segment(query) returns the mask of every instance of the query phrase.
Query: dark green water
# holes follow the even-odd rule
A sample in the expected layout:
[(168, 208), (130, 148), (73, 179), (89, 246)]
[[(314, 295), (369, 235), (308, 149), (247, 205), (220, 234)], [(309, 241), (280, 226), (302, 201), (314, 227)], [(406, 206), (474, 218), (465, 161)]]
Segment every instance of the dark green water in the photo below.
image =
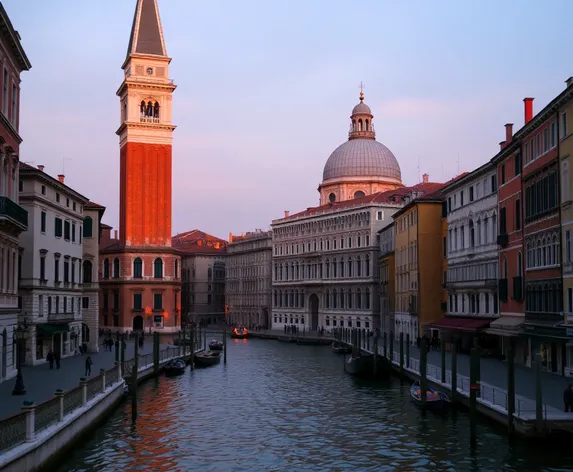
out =
[(307, 347), (260, 340), (233, 340), (228, 342), (228, 364), (188, 372), (182, 376), (148, 381), (139, 391), (139, 415), (136, 425), (132, 425), (129, 404), (122, 405), (109, 420), (69, 456), (58, 472), (87, 471), (435, 471), (556, 471), (573, 470), (573, 447), (539, 447), (519, 441), (511, 445), (501, 430), (488, 424), (479, 424), (477, 450), (472, 452), (469, 445), (469, 419), (465, 412), (451, 412), (444, 415), (428, 414), (424, 416), (408, 397), (409, 384), (393, 378), (382, 384), (360, 383), (343, 373), (342, 357), (334, 355), (328, 347)]

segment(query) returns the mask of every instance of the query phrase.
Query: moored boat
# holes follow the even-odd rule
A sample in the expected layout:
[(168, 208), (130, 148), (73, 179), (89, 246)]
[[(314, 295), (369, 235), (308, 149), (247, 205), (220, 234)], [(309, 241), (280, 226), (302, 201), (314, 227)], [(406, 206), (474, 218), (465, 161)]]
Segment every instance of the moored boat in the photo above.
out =
[(290, 343), (296, 343), (296, 338), (294, 338), (286, 336), (279, 336), (277, 339), (277, 341), (281, 342)]
[(308, 345), (315, 346), (328, 344), (329, 343), (324, 341), (326, 340), (315, 339), (301, 338), (296, 338), (296, 343), (300, 345)]
[(241, 326), (238, 326), (233, 329), (231, 333), (231, 337), (237, 339), (244, 339), (248, 337), (248, 331), (245, 327)]
[(334, 341), (332, 344), (332, 349), (334, 353), (341, 354), (350, 354), (351, 352), (351, 346), (342, 342), (338, 341)]
[(208, 345), (210, 350), (213, 351), (222, 351), (223, 349), (223, 342), (222, 342), (218, 340), (214, 339), (210, 341)]
[(165, 370), (166, 375), (170, 376), (175, 375), (179, 375), (184, 373), (186, 368), (186, 364), (184, 361), (177, 359), (168, 362), (164, 367), (164, 372)]
[(209, 351), (209, 352), (197, 354), (195, 356), (195, 362), (196, 366), (201, 366), (205, 367), (215, 365), (219, 363), (221, 358), (221, 351)]
[(390, 368), (389, 361), (381, 356), (376, 356), (376, 360), (373, 354), (359, 354), (357, 355), (353, 355), (348, 358), (345, 363), (345, 371), (351, 375), (358, 377), (379, 378), (387, 375)]
[[(447, 408), (451, 405), (451, 399), (444, 393), (439, 391), (428, 385), (426, 388), (426, 408), (431, 410), (438, 411)], [(417, 381), (410, 387), (410, 394), (414, 403), (420, 406), (422, 405), (421, 392), (421, 387), (419, 381)]]

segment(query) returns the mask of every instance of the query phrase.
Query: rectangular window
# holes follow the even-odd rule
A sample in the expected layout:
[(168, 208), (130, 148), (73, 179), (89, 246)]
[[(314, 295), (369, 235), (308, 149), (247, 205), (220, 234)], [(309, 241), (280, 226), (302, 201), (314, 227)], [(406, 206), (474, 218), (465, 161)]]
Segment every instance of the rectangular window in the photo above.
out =
[(64, 224), (64, 239), (67, 241), (71, 240), (70, 239), (70, 221), (65, 221)]
[(75, 242), (76, 240), (76, 224), (74, 223), (72, 223), (71, 228), (71, 238), (72, 242)]
[(536, 158), (535, 153), (535, 140), (533, 139), (532, 138), (529, 142), (529, 155), (530, 161), (532, 161)]
[(536, 157), (539, 157), (541, 154), (542, 145), (541, 142), (541, 133), (538, 133), (536, 137)]
[(567, 135), (568, 130), (567, 127), (567, 118), (566, 113), (563, 113), (561, 116), (561, 139), (563, 139), (568, 136)]
[(155, 293), (154, 296), (154, 310), (163, 310), (162, 295), (161, 293)]
[(133, 309), (136, 310), (141, 310), (142, 308), (142, 294), (140, 293), (134, 293), (133, 298)]
[(55, 237), (62, 237), (63, 233), (63, 222), (61, 218), (55, 217)]
[(506, 209), (507, 208), (504, 207), (500, 208), (500, 234), (507, 234), (506, 223)]
[(56, 202), (58, 202), (59, 204), (60, 200), (60, 194), (58, 193), (56, 193)]
[(515, 156), (514, 162), (515, 166), (515, 170), (514, 168), (515, 174), (516, 176), (521, 174), (522, 164), (522, 159), (521, 152), (518, 152)]
[(567, 264), (571, 264), (572, 260), (571, 247), (571, 232), (570, 230), (566, 230), (565, 235), (565, 256), (566, 262)]
[(460, 206), (463, 206), (464, 204), (464, 193), (463, 189), (460, 193)]
[(119, 292), (118, 290), (114, 290), (113, 293), (113, 308), (114, 310), (118, 310), (119, 308)]
[(82, 308), (85, 309), (89, 309), (89, 297), (82, 297)]
[(74, 284), (75, 284), (75, 267), (76, 265), (74, 261), (72, 261), (71, 266), (71, 283)]
[(41, 187), (41, 193), (42, 195), (46, 195), (46, 187), (47, 186), (43, 185)]
[(41, 281), (46, 280), (45, 272), (46, 266), (45, 262), (46, 262), (45, 258), (46, 257), (42, 256), (40, 258), (40, 279)]
[(69, 262), (65, 260), (63, 265), (64, 277), (64, 283), (68, 283), (69, 281)]
[(515, 219), (515, 229), (520, 231), (521, 227), (521, 204), (520, 199), (517, 199), (515, 205), (515, 212), (516, 210)]
[(12, 101), (11, 116), (10, 118), (15, 127), (17, 126), (17, 119), (18, 115), (17, 114), (18, 92), (17, 86), (14, 83), (12, 86)]
[(23, 182), (21, 179), (19, 182), (19, 192), (23, 192), (24, 188)]
[(448, 211), (451, 212), (452, 210), (452, 201), (450, 196), (448, 199)]
[(8, 98), (9, 76), (8, 71), (5, 67), (3, 70), (3, 87), (2, 104), (2, 108), (4, 115), (8, 116)]
[(51, 314), (52, 312), (52, 297), (48, 296), (48, 314)]
[(59, 259), (56, 258), (54, 261), (54, 280), (55, 282), (59, 282), (60, 281), (59, 276), (59, 267), (60, 263)]
[(546, 152), (548, 151), (550, 146), (549, 139), (549, 128), (545, 128), (545, 129), (543, 132), (543, 151)]
[(501, 183), (502, 185), (505, 184), (505, 164), (502, 164), (501, 167)]
[(497, 191), (497, 174), (495, 174), (491, 176), (491, 185), (492, 193)]
[(46, 232), (46, 221), (47, 213), (44, 211), (42, 211), (41, 214), (41, 232), (44, 233)]
[(550, 147), (553, 148), (556, 146), (557, 142), (557, 121), (553, 121), (551, 124), (551, 134)]

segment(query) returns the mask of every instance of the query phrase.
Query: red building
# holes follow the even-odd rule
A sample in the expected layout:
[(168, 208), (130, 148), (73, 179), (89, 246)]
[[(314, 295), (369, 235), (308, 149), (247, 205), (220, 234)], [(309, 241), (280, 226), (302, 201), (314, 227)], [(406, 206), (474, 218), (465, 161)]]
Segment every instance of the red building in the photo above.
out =
[[(21, 308), (18, 301), (19, 259), (19, 234), (28, 229), (28, 212), (19, 205), (19, 146), (22, 140), (19, 134), (20, 76), (21, 72), (30, 70), (31, 65), (20, 42), (20, 35), (14, 28), (4, 8), (0, 2), (0, 87), (0, 344), (0, 382), (16, 375), (16, 350), (13, 345), (14, 334)], [(24, 321), (22, 315), (20, 321)]]
[(171, 247), (172, 170), (172, 134), (175, 128), (172, 122), (172, 94), (176, 87), (168, 74), (171, 59), (167, 54), (156, 0), (137, 0), (136, 7), (126, 59), (123, 64), (124, 79), (117, 93), (120, 99), (121, 124), (117, 132), (120, 143), (120, 217), (119, 234), (112, 236), (110, 227), (104, 227), (100, 254), (101, 326), (114, 330), (157, 330), (163, 332), (178, 332), (180, 324), (181, 261), (177, 251)]

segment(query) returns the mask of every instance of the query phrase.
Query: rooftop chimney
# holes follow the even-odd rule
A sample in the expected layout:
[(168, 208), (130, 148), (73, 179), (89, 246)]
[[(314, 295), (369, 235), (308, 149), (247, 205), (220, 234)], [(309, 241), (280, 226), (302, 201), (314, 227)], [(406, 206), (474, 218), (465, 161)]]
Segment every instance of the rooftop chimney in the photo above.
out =
[(513, 124), (511, 123), (507, 123), (509, 124), (505, 124), (506, 139), (505, 142), (506, 145), (510, 143), (512, 141), (513, 131)]
[(285, 218), (289, 216), (290, 212), (289, 210), (285, 210), (284, 212), (284, 216)]
[(58, 177), (59, 182), (63, 184), (65, 180), (65, 175), (63, 174), (59, 174)]
[(114, 230), (114, 239), (116, 239), (117, 241), (118, 237), (118, 230)]
[(573, 85), (573, 77), (571, 77), (566, 80), (566, 86), (569, 87)]
[(232, 243), (233, 241), (233, 235), (231, 231), (229, 234), (229, 243)]
[(525, 118), (524, 120), (526, 125), (532, 118), (533, 116), (533, 102), (534, 98), (524, 98), (524, 113)]
[(41, 171), (43, 172), (45, 167), (44, 165), (38, 165), (37, 168)]
[(423, 177), (423, 183), (428, 183), (429, 181), (429, 174), (425, 173), (424, 173), (422, 177)]
[(506, 143), (506, 141), (503, 141), (499, 143), (500, 149), (500, 150), (504, 148)]

